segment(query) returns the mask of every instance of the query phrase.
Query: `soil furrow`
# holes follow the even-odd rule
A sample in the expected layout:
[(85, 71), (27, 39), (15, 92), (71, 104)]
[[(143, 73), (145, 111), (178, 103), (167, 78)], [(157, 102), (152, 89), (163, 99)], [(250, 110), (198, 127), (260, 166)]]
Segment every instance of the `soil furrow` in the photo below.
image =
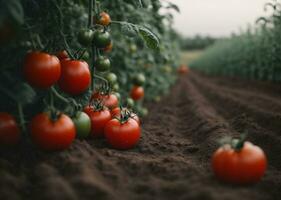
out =
[[(123, 151), (111, 149), (104, 140), (75, 141), (69, 150), (61, 152), (46, 153), (25, 145), (13, 150), (4, 150), (0, 152), (0, 172), (1, 176), (0, 185), (0, 199), (58, 199), (62, 200), (91, 199), (122, 199), (126, 200), (175, 199), (194, 199), (235, 200), (242, 197), (247, 200), (255, 199), (259, 200), (270, 199), (278, 199), (278, 195), (281, 188), (280, 154), (281, 150), (281, 143), (276, 133), (272, 133), (273, 125), (262, 126), (258, 123), (254, 113), (240, 104), (255, 94), (238, 91), (239, 87), (232, 88), (224, 87), (215, 87), (217, 83), (213, 77), (209, 82), (207, 77), (191, 73), (191, 77), (181, 77), (170, 93), (159, 102), (148, 105), (150, 113), (143, 123), (141, 141), (133, 150)], [(225, 136), (236, 136), (245, 129), (249, 131), (249, 139), (264, 148), (269, 158), (269, 168), (266, 175), (261, 182), (254, 185), (241, 187), (222, 183), (215, 179), (210, 167), (210, 161), (212, 153), (218, 146), (217, 140)], [(256, 97), (260, 95), (261, 102), (269, 102), (273, 99), (278, 98), (261, 92)], [(225, 93), (235, 97), (238, 101), (226, 100), (224, 95)], [(271, 108), (264, 106), (263, 111), (272, 112)]]

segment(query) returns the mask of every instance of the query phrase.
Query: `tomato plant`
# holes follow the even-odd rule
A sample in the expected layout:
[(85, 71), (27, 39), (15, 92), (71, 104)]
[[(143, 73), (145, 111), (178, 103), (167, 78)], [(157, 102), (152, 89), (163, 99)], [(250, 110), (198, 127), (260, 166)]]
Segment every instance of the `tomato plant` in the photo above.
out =
[(75, 125), (76, 131), (76, 136), (79, 138), (87, 138), (89, 135), (91, 131), (91, 121), (88, 115), (84, 112), (77, 112), (73, 118), (72, 116), (72, 119)]
[(142, 99), (144, 96), (144, 91), (143, 87), (139, 86), (134, 86), (131, 90), (130, 95), (132, 99), (136, 101)]
[(113, 119), (108, 122), (105, 127), (105, 136), (107, 141), (113, 148), (120, 149), (129, 149), (134, 147), (138, 142), (140, 138), (141, 132), (140, 126), (139, 125), (135, 119), (130, 118), (126, 120), (128, 121), (122, 122), (117, 119)]
[(64, 114), (60, 114), (60, 115), (56, 117), (58, 119), (51, 119), (48, 113), (40, 113), (35, 116), (31, 121), (29, 127), (31, 136), (34, 143), (40, 148), (44, 150), (54, 151), (67, 149), (71, 144), (75, 138), (76, 134), (75, 126), (72, 120), (68, 116)]
[(61, 76), (58, 82), (58, 84), (61, 90), (69, 94), (73, 95), (77, 95), (82, 93), (89, 88), (91, 81), (91, 76), (88, 64), (86, 62), (77, 60), (62, 60), (61, 63), (62, 71)]
[(110, 111), (106, 108), (102, 107), (98, 108), (97, 107), (87, 106), (86, 108), (85, 106), (84, 112), (87, 113), (91, 120), (91, 135), (94, 137), (100, 137), (104, 136), (104, 128), (106, 124), (110, 119), (111, 121), (111, 115)]
[(3, 145), (14, 145), (18, 143), (21, 135), (20, 130), (16, 121), (14, 117), (8, 113), (2, 112), (0, 112), (0, 144)]
[(215, 174), (220, 180), (232, 183), (241, 184), (255, 183), (255, 182), (259, 181), (264, 174), (266, 169), (267, 164), (267, 160), (263, 150), (259, 147), (249, 142), (239, 141), (235, 139), (231, 144), (226, 144), (218, 149), (213, 155), (212, 160), (212, 167)]
[(45, 89), (50, 87), (57, 82), (60, 77), (61, 73), (61, 67), (59, 59), (55, 56), (50, 55), (46, 53), (40, 52), (31, 52), (26, 55), (26, 57), (24, 61), (24, 73), (25, 77), (29, 84), (30, 84), (35, 87), (42, 88), (40, 89)]

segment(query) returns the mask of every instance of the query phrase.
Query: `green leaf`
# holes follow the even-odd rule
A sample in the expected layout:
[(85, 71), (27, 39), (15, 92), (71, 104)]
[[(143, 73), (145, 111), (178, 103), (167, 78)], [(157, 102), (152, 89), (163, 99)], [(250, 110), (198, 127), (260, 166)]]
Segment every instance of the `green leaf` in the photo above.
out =
[(36, 95), (35, 91), (29, 85), (25, 83), (19, 83), (21, 84), (17, 84), (12, 90), (13, 91), (15, 91), (13, 97), (15, 101), (21, 103), (23, 105), (28, 104), (33, 102)]
[(179, 8), (176, 4), (170, 3), (169, 4), (166, 8), (168, 8), (169, 10), (169, 8), (173, 9), (179, 13), (180, 13), (180, 9)]
[(157, 36), (148, 29), (147, 28), (139, 27), (138, 32), (139, 34), (145, 42), (148, 47), (155, 50), (159, 49), (159, 40)]
[(12, 18), (13, 19), (19, 24), (23, 24), (24, 22), (24, 11), (20, 2), (21, 1), (15, 0), (11, 0), (7, 2), (7, 7)]

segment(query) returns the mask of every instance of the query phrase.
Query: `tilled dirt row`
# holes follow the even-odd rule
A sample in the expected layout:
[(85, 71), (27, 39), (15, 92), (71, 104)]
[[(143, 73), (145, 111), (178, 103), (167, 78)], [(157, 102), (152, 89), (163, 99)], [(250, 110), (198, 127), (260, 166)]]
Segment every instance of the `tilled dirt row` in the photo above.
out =
[[(281, 188), (281, 150), (279, 114), (281, 110), (280, 98), (274, 91), (266, 90), (258, 83), (256, 89), (253, 82), (248, 88), (225, 79), (212, 78), (193, 72), (189, 76), (181, 78), (168, 95), (159, 102), (149, 105), (150, 114), (143, 123), (141, 141), (135, 149), (128, 151), (120, 151), (109, 148), (103, 140), (76, 141), (69, 150), (57, 153), (45, 153), (23, 144), (13, 151), (1, 150), (0, 157), (0, 199), (51, 199), (55, 200), (96, 199), (136, 199), (140, 200), (163, 199), (227, 199), (231, 200), (244, 199), (279, 199)], [(240, 187), (222, 183), (216, 180), (212, 173), (210, 166), (210, 158), (213, 152), (218, 146), (217, 140), (225, 136), (236, 136), (243, 131), (248, 131), (250, 140), (259, 145), (264, 149), (269, 158), (269, 168), (263, 180), (255, 185)]]

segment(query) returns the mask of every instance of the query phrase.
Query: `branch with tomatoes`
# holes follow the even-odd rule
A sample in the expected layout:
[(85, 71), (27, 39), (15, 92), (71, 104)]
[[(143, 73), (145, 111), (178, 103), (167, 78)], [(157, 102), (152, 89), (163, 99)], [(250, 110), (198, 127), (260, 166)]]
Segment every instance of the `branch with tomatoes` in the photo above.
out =
[[(176, 76), (172, 73), (172, 63), (176, 64), (172, 50), (175, 46), (169, 45), (173, 34), (170, 29), (165, 30), (164, 19), (158, 12), (161, 6), (155, 2), (145, 3), (139, 0), (139, 3), (122, 1), (101, 2), (96, 0), (80, 1), (75, 0), (27, 1), (12, 0), (8, 2), (1, 2), (1, 11), (0, 30), (0, 41), (6, 48), (1, 48), (0, 52), (3, 58), (0, 62), (2, 71), (0, 75), (1, 84), (0, 93), (4, 97), (0, 103), (0, 143), (5, 146), (11, 146), (21, 143), (29, 143), (45, 150), (62, 150), (68, 148), (75, 138), (85, 139), (90, 137), (94, 138), (105, 137), (110, 145), (115, 148), (125, 149), (132, 148), (140, 140), (140, 116), (145, 116), (148, 111), (143, 105), (144, 97), (148, 100), (157, 99), (166, 92), (174, 81)], [(162, 66), (171, 70), (162, 70)], [(32, 8), (32, 12), (24, 12)], [(120, 131), (116, 132), (118, 126)], [(151, 11), (151, 6), (155, 13)]]

